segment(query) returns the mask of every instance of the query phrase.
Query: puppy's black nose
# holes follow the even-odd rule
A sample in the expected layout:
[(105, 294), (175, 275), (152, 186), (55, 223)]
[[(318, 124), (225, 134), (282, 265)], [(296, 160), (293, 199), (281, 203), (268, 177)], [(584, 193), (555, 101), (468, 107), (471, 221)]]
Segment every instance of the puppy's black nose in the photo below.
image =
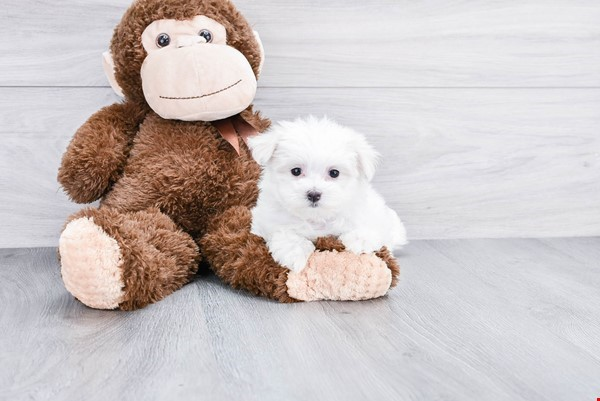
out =
[(316, 203), (321, 199), (322, 193), (314, 191), (311, 191), (307, 193), (307, 197), (310, 202), (315, 203)]

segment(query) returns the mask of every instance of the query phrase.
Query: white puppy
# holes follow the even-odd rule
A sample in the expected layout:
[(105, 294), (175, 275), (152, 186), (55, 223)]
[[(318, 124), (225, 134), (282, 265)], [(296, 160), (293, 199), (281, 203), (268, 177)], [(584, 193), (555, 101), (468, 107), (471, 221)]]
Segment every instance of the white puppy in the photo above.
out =
[(252, 211), (252, 233), (264, 238), (275, 261), (295, 271), (300, 271), (306, 266), (308, 258), (315, 249), (313, 241), (322, 236), (337, 236), (348, 250), (358, 254), (377, 251), (384, 245), (391, 251), (406, 243), (406, 232), (398, 215), (386, 205), (382, 197), (369, 185), (375, 171), (378, 155), (362, 135), (325, 118), (320, 120), (312, 117), (291, 122), (280, 122), (265, 133), (249, 140), (249, 145), (254, 158), (264, 169), (259, 183), (260, 195), (256, 206)]

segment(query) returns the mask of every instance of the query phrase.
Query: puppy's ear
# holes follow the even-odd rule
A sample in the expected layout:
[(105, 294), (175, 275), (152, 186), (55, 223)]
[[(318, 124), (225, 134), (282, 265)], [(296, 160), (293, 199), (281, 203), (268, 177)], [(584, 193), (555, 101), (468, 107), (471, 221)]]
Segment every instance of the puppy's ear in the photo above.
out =
[(356, 152), (359, 171), (367, 181), (371, 181), (374, 175), (379, 161), (380, 155), (367, 141), (363, 135), (356, 133), (355, 134), (352, 140), (355, 152)]
[(253, 157), (259, 165), (264, 166), (269, 162), (273, 155), (275, 151), (277, 144), (278, 140), (278, 136), (275, 131), (271, 130), (256, 136), (249, 138), (248, 145), (252, 153)]

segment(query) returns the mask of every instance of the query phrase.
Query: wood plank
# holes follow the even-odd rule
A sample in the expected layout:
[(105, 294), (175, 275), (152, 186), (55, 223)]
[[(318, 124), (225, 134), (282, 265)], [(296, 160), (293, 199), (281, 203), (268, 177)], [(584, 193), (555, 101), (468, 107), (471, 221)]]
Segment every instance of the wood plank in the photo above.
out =
[[(330, 1), (304, 0), (295, 2), (238, 0), (237, 4), (256, 29), (260, 31), (268, 54), (262, 82), (265, 87), (563, 87), (600, 86), (600, 4), (594, 0), (540, 0), (480, 2), (463, 0), (417, 2), (409, 0), (340, 0)], [(0, 72), (0, 86), (107, 86), (101, 67), (101, 54), (107, 47), (114, 27), (129, 4), (130, 0), (67, 0), (59, 2), (42, 2), (31, 0), (7, 0), (2, 6), (3, 30), (11, 35), (0, 43)]]
[[(383, 162), (373, 184), (406, 221), (410, 238), (543, 237), (600, 235), (600, 135), (600, 90), (542, 89), (513, 90), (451, 89), (379, 89), (264, 89), (259, 92), (257, 106), (274, 119), (290, 118), (311, 113), (326, 114), (365, 133), (383, 156)], [(65, 217), (80, 207), (68, 202), (55, 180), (60, 158), (73, 132), (92, 112), (115, 100), (108, 89), (74, 89), (0, 88), (0, 106), (5, 111), (0, 119), (0, 218), (5, 228), (0, 234), (0, 247), (54, 246)]]
[[(433, 346), (439, 345), (449, 349), (451, 355), (488, 375), (520, 395), (514, 399), (542, 400), (594, 398), (600, 389), (596, 380), (585, 379), (578, 383), (578, 359), (586, 359), (593, 365), (600, 362), (595, 353), (598, 349), (597, 344), (592, 352), (571, 339), (559, 334), (557, 327), (570, 325), (573, 332), (578, 332), (579, 341), (598, 344), (598, 310), (592, 306), (600, 301), (594, 283), (582, 283), (580, 279), (581, 261), (574, 260), (573, 254), (589, 263), (596, 261), (593, 257), (576, 253), (558, 254), (542, 247), (537, 240), (476, 240), (428, 241), (414, 243), (399, 260), (404, 267), (404, 285), (411, 288), (403, 298), (403, 310), (415, 322), (416, 332), (431, 340)], [(565, 346), (561, 351), (549, 344), (556, 341)], [(562, 320), (569, 312), (574, 311), (568, 322)], [(564, 373), (573, 375), (574, 383), (565, 378)], [(581, 396), (572, 396), (575, 388), (582, 391)], [(600, 238), (588, 239), (600, 246)], [(476, 399), (480, 397), (457, 397), (457, 399)], [(547, 242), (560, 243), (563, 239), (554, 239)], [(487, 394), (483, 399), (496, 399)], [(569, 268), (561, 273), (560, 266)], [(596, 277), (600, 266), (596, 264)], [(575, 243), (581, 239), (570, 239)], [(581, 301), (588, 300), (587, 306)]]
[[(498, 294), (506, 302), (542, 325), (555, 335), (568, 341), (600, 361), (600, 343), (597, 335), (589, 335), (589, 332), (600, 333), (600, 320), (589, 318), (597, 313), (597, 305), (594, 299), (600, 286), (600, 237), (588, 238), (538, 239), (512, 239), (494, 242), (494, 246), (490, 246), (490, 240), (470, 240), (467, 247), (461, 240), (435, 242), (435, 250), (456, 263), (466, 260), (472, 263), (463, 264), (463, 269), (479, 281), (482, 287), (498, 289), (502, 285), (503, 294)], [(481, 264), (492, 264), (495, 269), (482, 269)], [(582, 331), (582, 324), (587, 328)]]
[(201, 278), (161, 302), (140, 311), (129, 313), (90, 310), (73, 299), (62, 286), (54, 249), (0, 249), (0, 370), (0, 399), (73, 400), (129, 399), (292, 400), (323, 398), (333, 400), (465, 400), (556, 401), (594, 399), (599, 393), (600, 360), (598, 355), (600, 311), (592, 306), (600, 303), (597, 287), (600, 269), (594, 254), (584, 250), (600, 249), (600, 238), (542, 240), (450, 240), (413, 242), (399, 256), (402, 267), (401, 284), (386, 297), (366, 302), (328, 302), (282, 305), (230, 289), (213, 277)]

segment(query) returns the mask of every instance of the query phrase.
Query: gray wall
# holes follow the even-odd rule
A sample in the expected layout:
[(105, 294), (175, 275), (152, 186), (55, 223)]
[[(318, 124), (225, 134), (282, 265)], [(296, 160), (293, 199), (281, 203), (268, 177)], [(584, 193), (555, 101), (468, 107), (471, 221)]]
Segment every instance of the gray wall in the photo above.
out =
[[(328, 1), (238, 0), (237, 4), (261, 35), (268, 55), (256, 103), (273, 120), (306, 114), (329, 115), (366, 133), (385, 157), (374, 183), (407, 223), (410, 238), (511, 237), (538, 237), (600, 235), (600, 3), (596, 0), (498, 0), (494, 1), (334, 0)], [(60, 157), (74, 131), (96, 110), (117, 100), (107, 85), (101, 67), (101, 54), (107, 47), (112, 30), (130, 1), (124, 0), (68, 0), (62, 1), (4, 0), (0, 14), (3, 30), (0, 52), (0, 247), (55, 246), (64, 219), (81, 206), (70, 204), (54, 180)]]

